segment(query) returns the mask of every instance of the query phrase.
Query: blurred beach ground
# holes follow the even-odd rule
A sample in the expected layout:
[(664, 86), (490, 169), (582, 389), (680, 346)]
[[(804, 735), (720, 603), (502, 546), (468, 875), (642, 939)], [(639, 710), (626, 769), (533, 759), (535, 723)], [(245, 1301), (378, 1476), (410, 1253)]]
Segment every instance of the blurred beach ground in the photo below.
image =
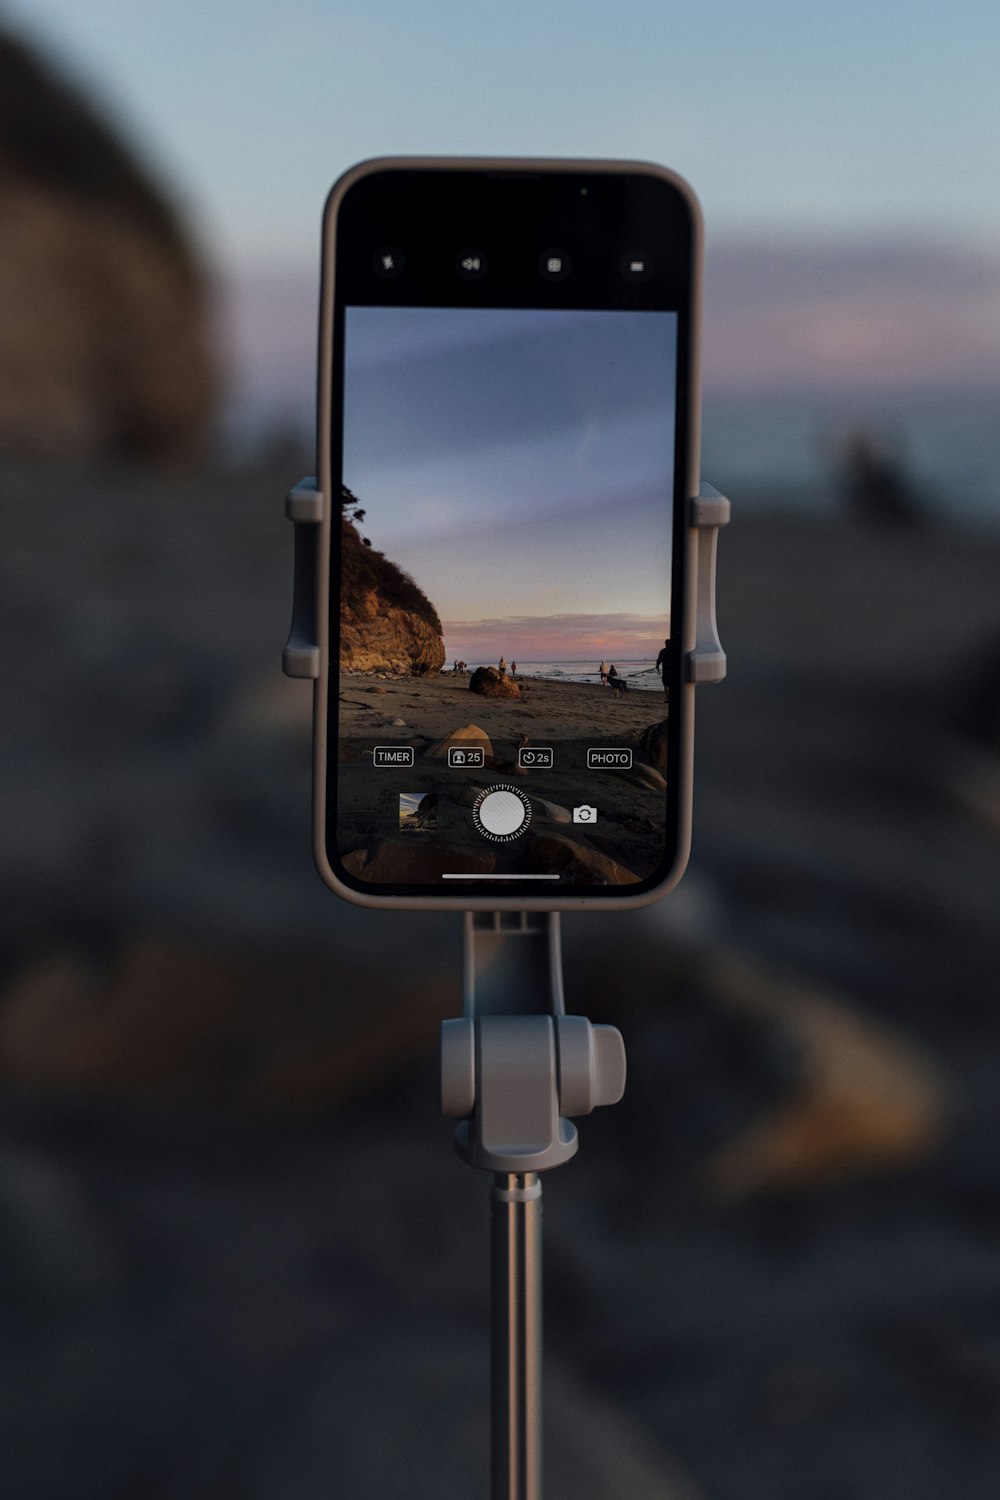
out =
[[(309, 859), (310, 691), (277, 671), (290, 608), (291, 540), (281, 497), (312, 466), (308, 442), (278, 402), (253, 436), (217, 446), (211, 463), (159, 473), (121, 462), (8, 460), (0, 474), (5, 724), (0, 750), (4, 880), (0, 1186), (5, 1494), (20, 1500), (146, 1495), (307, 1500), (324, 1492), (465, 1498), (486, 1474), (486, 1188), (455, 1160), (436, 1102), (435, 1028), (459, 1007), (459, 919), (346, 909), (322, 887)], [(809, 401), (707, 392), (704, 476), (732, 495), (735, 519), (720, 543), (719, 614), (731, 675), (698, 697), (694, 854), (677, 893), (644, 913), (564, 921), (570, 1008), (622, 1026), (632, 1062), (626, 1101), (583, 1125), (581, 1157), (546, 1186), (552, 1494), (753, 1500), (925, 1500), (992, 1495), (1000, 1433), (1000, 1041), (995, 983), (1000, 959), (1000, 541), (990, 507), (1000, 476), (987, 417), (993, 397), (868, 407), (843, 435), (884, 446), (880, 482), (910, 506), (886, 519)]]
[[(0, 481), (7, 717), (3, 746), (4, 986), (1, 1022), (5, 1456), (8, 1494), (51, 1497), (119, 1494), (313, 1496), (330, 1477), (366, 1473), (379, 1495), (467, 1494), (485, 1443), (486, 1188), (455, 1160), (434, 1098), (436, 1021), (459, 1010), (459, 919), (347, 909), (321, 886), (308, 855), (309, 687), (279, 677), (292, 559), (280, 501), (296, 463), (164, 476), (7, 465)], [(564, 921), (570, 1007), (624, 1029), (633, 1068), (624, 1104), (582, 1124), (581, 1156), (548, 1184), (548, 1337), (553, 1363), (553, 1473), (569, 1473), (574, 1411), (610, 1471), (574, 1493), (608, 1495), (631, 1463), (636, 1493), (734, 1497), (988, 1495), (1000, 1421), (1000, 1205), (997, 879), (1000, 874), (1000, 745), (997, 738), (1000, 540), (941, 521), (894, 528), (842, 514), (754, 514), (738, 494), (720, 560), (719, 612), (731, 676), (699, 696), (695, 843), (690, 873), (672, 898), (642, 913)], [(406, 1444), (424, 1430), (426, 1489), (417, 1488)]]

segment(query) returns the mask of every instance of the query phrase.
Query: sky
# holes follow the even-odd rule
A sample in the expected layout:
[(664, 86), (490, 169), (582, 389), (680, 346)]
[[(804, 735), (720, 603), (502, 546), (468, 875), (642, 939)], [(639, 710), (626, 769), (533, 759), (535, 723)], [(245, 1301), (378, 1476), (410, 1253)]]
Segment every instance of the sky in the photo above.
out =
[(707, 233), (705, 379), (707, 391), (944, 389), (1000, 389), (1000, 10), (995, 0), (842, 0), (836, 5), (797, 0), (703, 0), (683, 7), (658, 0), (546, 0), (490, 6), (452, 0), (170, 0), (8, 0), (0, 13), (100, 101), (182, 207), (213, 273), (218, 325), (230, 370), (231, 407), (253, 431), (273, 420), (312, 420), (320, 216), (329, 185), (354, 162), (380, 154), (587, 155), (658, 160), (686, 175), (703, 203)]
[(331, 182), (354, 161), (382, 153), (553, 154), (655, 158), (677, 169), (696, 186), (714, 234), (752, 238), (911, 235), (986, 245), (1000, 235), (1000, 9), (993, 0), (843, 0), (836, 5), (787, 0), (704, 0), (684, 7), (646, 0), (609, 6), (596, 0), (507, 0), (503, 7), (448, 0), (268, 0), (9, 0), (4, 13), (19, 30), (44, 40), (75, 76), (92, 84), (161, 166), (194, 217), (211, 257), (226, 265), (313, 266), (321, 204)]
[(367, 511), (361, 532), (416, 579), (442, 617), (447, 657), (469, 660), (625, 660), (655, 656), (669, 625), (676, 319), (673, 313), (352, 307), (346, 314), (344, 479)]

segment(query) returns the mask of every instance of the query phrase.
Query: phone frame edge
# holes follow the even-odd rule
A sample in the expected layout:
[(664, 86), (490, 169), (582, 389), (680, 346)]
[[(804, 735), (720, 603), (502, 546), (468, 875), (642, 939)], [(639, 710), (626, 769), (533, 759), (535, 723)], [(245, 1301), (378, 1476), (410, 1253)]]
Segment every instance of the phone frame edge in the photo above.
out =
[[(316, 599), (319, 670), (313, 692), (313, 857), (319, 875), (334, 892), (352, 904), (371, 909), (518, 911), (626, 910), (646, 906), (662, 898), (679, 883), (689, 860), (692, 835), (695, 685), (682, 674), (684, 726), (681, 734), (676, 855), (670, 871), (655, 888), (635, 896), (519, 897), (487, 896), (479, 897), (368, 895), (344, 884), (331, 868), (326, 849), (326, 801), (329, 689), (330, 544), (334, 502), (331, 468), (331, 386), (337, 213), (347, 191), (365, 176), (390, 170), (560, 171), (584, 174), (632, 172), (656, 176), (670, 183), (686, 201), (691, 216), (692, 236), (691, 332), (688, 361), (689, 435), (686, 500), (697, 495), (700, 483), (701, 390), (700, 381), (704, 234), (700, 204), (690, 184), (673, 170), (648, 161), (544, 158), (436, 157), (378, 157), (362, 161), (337, 178), (325, 202), (322, 223), (321, 278), (317, 392), (317, 485), (325, 499), (317, 555)], [(686, 524), (685, 589), (681, 655), (685, 663), (696, 641), (698, 529)]]

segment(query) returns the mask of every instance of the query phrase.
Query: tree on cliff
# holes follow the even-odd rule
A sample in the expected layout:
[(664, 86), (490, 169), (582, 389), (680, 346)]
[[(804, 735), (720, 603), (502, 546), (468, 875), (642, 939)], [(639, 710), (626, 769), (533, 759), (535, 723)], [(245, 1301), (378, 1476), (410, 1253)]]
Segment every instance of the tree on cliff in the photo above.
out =
[[(342, 513), (356, 525), (360, 525), (365, 520), (366, 510), (362, 508), (361, 503), (345, 483), (341, 485), (341, 499)], [(372, 543), (369, 538), (361, 535), (360, 540), (365, 547), (371, 547)]]

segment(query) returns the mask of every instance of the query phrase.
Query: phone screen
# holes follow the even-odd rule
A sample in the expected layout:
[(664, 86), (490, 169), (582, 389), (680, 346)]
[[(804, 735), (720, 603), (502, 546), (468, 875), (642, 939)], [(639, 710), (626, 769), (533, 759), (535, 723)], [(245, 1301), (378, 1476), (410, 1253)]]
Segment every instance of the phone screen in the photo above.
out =
[[(681, 719), (678, 497), (684, 498), (688, 451), (686, 263), (676, 230), (645, 203), (623, 215), (620, 184), (582, 182), (571, 180), (504, 192), (479, 182), (463, 195), (441, 190), (438, 219), (420, 231), (401, 208), (391, 225), (369, 209), (338, 243), (338, 258), (350, 257), (336, 311), (332, 490), (340, 499), (332, 550), (330, 745), (327, 849), (338, 878), (359, 891), (465, 897), (631, 895), (662, 883), (677, 855), (676, 765)], [(377, 200), (390, 215), (398, 182)]]

